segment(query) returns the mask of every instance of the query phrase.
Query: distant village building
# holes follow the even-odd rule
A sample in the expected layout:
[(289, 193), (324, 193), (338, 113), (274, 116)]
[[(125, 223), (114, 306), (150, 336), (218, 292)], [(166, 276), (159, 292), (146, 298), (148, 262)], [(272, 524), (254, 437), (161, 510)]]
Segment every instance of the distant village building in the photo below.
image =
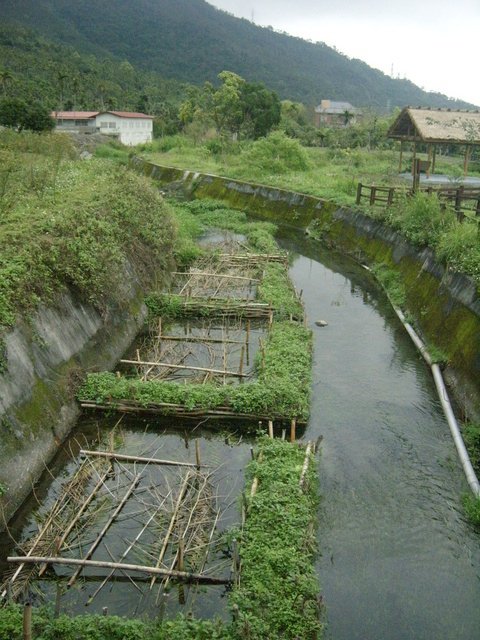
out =
[(100, 133), (113, 136), (125, 145), (130, 146), (152, 141), (153, 137), (153, 117), (142, 113), (115, 111), (55, 111), (50, 115), (56, 120), (56, 131), (91, 133)]
[(322, 100), (320, 105), (315, 108), (315, 123), (317, 127), (327, 126), (328, 127), (346, 127), (356, 123), (358, 119), (361, 115), (361, 111), (347, 102), (332, 101), (327, 99)]

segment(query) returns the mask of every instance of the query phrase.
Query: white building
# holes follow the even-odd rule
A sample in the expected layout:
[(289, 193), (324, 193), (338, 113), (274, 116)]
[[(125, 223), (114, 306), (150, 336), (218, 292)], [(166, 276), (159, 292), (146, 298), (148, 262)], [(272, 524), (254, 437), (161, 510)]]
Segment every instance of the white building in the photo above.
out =
[(50, 114), (56, 121), (56, 131), (91, 133), (97, 132), (113, 136), (126, 145), (131, 146), (152, 141), (153, 137), (153, 117), (142, 113), (115, 111), (94, 112), (86, 111), (57, 111)]

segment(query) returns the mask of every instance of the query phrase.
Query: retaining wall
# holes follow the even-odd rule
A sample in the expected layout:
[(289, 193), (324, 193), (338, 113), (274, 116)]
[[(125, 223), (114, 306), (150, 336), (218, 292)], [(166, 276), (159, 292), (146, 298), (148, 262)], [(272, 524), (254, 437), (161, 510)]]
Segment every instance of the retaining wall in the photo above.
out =
[(0, 530), (29, 494), (33, 486), (78, 418), (79, 410), (74, 393), (84, 370), (111, 369), (135, 337), (146, 316), (146, 310), (143, 303), (145, 293), (133, 268), (126, 264), (123, 276), (122, 306), (111, 304), (103, 314), (90, 305), (80, 301), (69, 291), (59, 296), (55, 305), (40, 308), (28, 321), (19, 319), (15, 327), (4, 336), (6, 367), (0, 378), (0, 483), (6, 490), (0, 501), (0, 510), (4, 512), (0, 522)]

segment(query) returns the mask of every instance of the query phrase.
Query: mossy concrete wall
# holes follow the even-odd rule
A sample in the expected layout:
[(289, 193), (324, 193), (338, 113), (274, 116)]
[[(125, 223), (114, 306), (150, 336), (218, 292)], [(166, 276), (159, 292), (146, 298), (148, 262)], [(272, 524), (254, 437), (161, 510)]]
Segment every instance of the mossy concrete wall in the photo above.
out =
[[(133, 267), (125, 265), (121, 297), (123, 302), (121, 306), (110, 304), (102, 314), (95, 308), (76, 299), (73, 294), (66, 292), (59, 296), (54, 306), (39, 308), (29, 320), (19, 319), (15, 327), (4, 336), (6, 367), (0, 378), (0, 481), (5, 492), (0, 501), (3, 517), (0, 521), (0, 530), (25, 499), (77, 419), (80, 411), (73, 395), (84, 371), (111, 369), (135, 337), (145, 318), (144, 293)], [(152, 274), (152, 281), (157, 274)]]
[(406, 287), (408, 311), (415, 317), (416, 323), (426, 342), (442, 349), (449, 357), (449, 364), (445, 372), (446, 378), (453, 386), (457, 400), (469, 417), (478, 419), (480, 415), (480, 300), (475, 283), (469, 276), (450, 272), (436, 261), (433, 252), (428, 249), (421, 250), (408, 244), (403, 237), (391, 228), (357, 211), (340, 208), (333, 202), (307, 195), (221, 177), (157, 165), (135, 157), (131, 163), (137, 170), (158, 181), (168, 191), (184, 191), (189, 197), (200, 198), (210, 197), (224, 201), (229, 206), (247, 211), (256, 216), (287, 226), (310, 231), (317, 237), (365, 264), (384, 263), (401, 274)]

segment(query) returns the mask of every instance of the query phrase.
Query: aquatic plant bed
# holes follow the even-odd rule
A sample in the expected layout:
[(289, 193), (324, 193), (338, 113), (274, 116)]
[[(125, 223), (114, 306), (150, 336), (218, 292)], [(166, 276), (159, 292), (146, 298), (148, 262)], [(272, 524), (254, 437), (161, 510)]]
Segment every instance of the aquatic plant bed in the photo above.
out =
[(82, 407), (143, 413), (157, 413), (161, 415), (178, 415), (197, 418), (202, 416), (227, 418), (288, 420), (296, 419), (298, 423), (305, 423), (308, 417), (311, 379), (311, 332), (301, 324), (289, 321), (273, 322), (260, 357), (257, 357), (256, 368), (257, 378), (253, 381), (236, 385), (222, 385), (213, 383), (199, 384), (178, 384), (174, 382), (145, 381), (141, 379), (132, 379), (109, 372), (89, 374), (78, 395)]
[[(315, 515), (318, 501), (315, 462), (315, 447), (312, 442), (302, 446), (281, 440), (262, 437), (258, 441), (254, 459), (249, 463), (246, 494), (243, 500), (244, 522), (237, 530), (229, 533), (232, 557), (229, 562), (234, 582), (229, 601), (232, 617), (231, 621), (214, 621), (186, 618), (181, 615), (169, 620), (163, 615), (151, 622), (108, 616), (83, 615), (76, 617), (60, 616), (55, 618), (50, 609), (33, 609), (33, 635), (48, 640), (69, 640), (76, 637), (86, 640), (171, 640), (181, 638), (188, 640), (267, 640), (304, 638), (313, 640), (320, 638), (322, 630), (319, 591), (313, 564), (315, 549)], [(0, 640), (22, 640), (23, 612), (21, 606), (10, 604), (0, 610)]]
[[(216, 252), (200, 259), (174, 279), (172, 288), (176, 293), (150, 295), (147, 299), (150, 323), (159, 325), (158, 336), (162, 337), (164, 325), (188, 317), (200, 319), (216, 318), (227, 324), (227, 319), (237, 318), (246, 323), (247, 334), (250, 318), (263, 319), (268, 332), (255, 359), (254, 371), (256, 378), (245, 382), (242, 354), (237, 371), (229, 371), (223, 362), (223, 368), (210, 367), (210, 373), (222, 377), (224, 381), (203, 379), (202, 384), (184, 380), (184, 384), (149, 378), (158, 367), (168, 368), (169, 363), (157, 359), (147, 360), (137, 351), (136, 358), (124, 359), (123, 363), (137, 368), (137, 374), (134, 378), (111, 372), (89, 374), (78, 395), (82, 408), (192, 417), (225, 418), (255, 421), (259, 419), (305, 423), (308, 418), (311, 372), (312, 335), (303, 324), (303, 307), (289, 279), (287, 257), (278, 253), (260, 254), (225, 254)], [(227, 280), (236, 282), (242, 278), (248, 288), (255, 284), (255, 300), (233, 298), (215, 297)], [(184, 370), (190, 365), (170, 363), (172, 369)], [(239, 378), (241, 384), (227, 384), (227, 378)], [(194, 288), (198, 295), (194, 299), (190, 294)], [(202, 373), (209, 373), (208, 368), (204, 366)]]
[(318, 638), (321, 633), (319, 588), (313, 562), (316, 548), (315, 517), (318, 500), (314, 454), (315, 446), (309, 442), (305, 448), (282, 440), (263, 437), (258, 442), (256, 456), (247, 469), (252, 485), (247, 497), (247, 514), (240, 540), (240, 579), (231, 596), (237, 637), (266, 640), (306, 638), (311, 639)]
[[(196, 462), (120, 453), (114, 450), (81, 450), (77, 468), (70, 479), (61, 486), (58, 497), (43, 515), (43, 522), (38, 532), (22, 545), (23, 554), (7, 558), (16, 568), (0, 588), (0, 602), (7, 597), (15, 600), (30, 590), (32, 581), (46, 581), (53, 577), (65, 590), (73, 586), (81, 577), (93, 586), (86, 600), (88, 606), (108, 584), (111, 590), (115, 572), (120, 572), (132, 583), (144, 599), (155, 586), (159, 601), (171, 582), (219, 585), (230, 583), (229, 563), (222, 559), (215, 561), (214, 572), (220, 572), (215, 576), (204, 572), (210, 554), (219, 544), (217, 525), (221, 516), (213, 480), (214, 468), (202, 466), (199, 443), (196, 439)], [(181, 600), (185, 601), (185, 591), (181, 590)]]

